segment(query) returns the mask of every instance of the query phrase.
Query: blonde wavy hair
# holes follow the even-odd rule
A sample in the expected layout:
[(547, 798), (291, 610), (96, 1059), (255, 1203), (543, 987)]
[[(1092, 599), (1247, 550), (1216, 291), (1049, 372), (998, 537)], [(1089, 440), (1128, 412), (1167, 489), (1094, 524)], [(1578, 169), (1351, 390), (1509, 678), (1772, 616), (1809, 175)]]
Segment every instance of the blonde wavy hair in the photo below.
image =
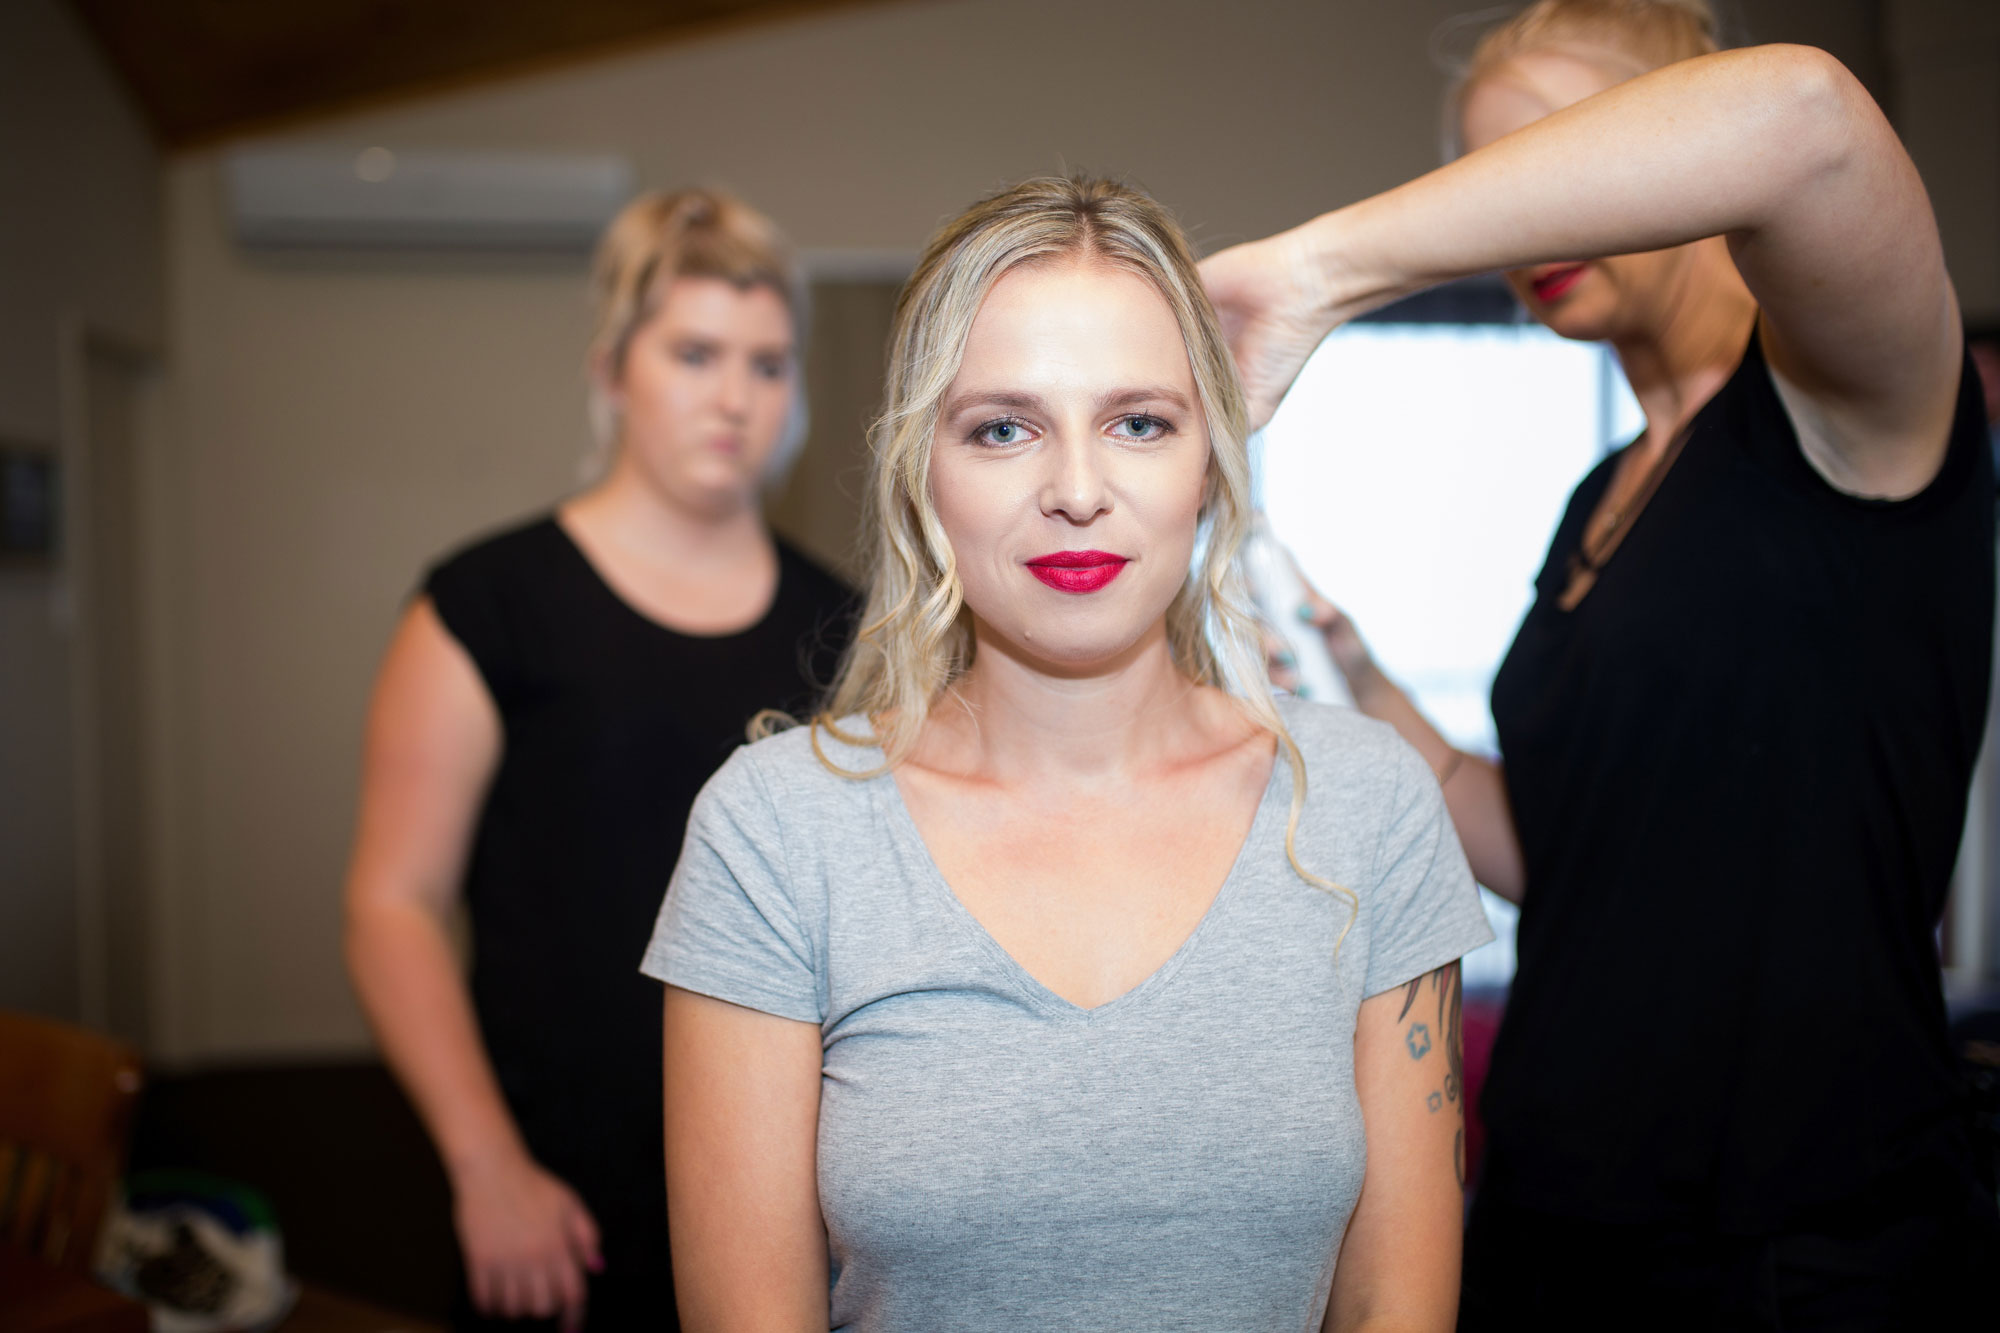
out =
[[(1718, 16), (1708, 0), (1537, 0), (1483, 31), (1453, 79), (1444, 104), (1445, 157), (1455, 157), (1461, 150), (1460, 127), (1465, 93), (1481, 79), (1520, 54), (1539, 51), (1562, 51), (1587, 60), (1620, 82), (1675, 62), (1717, 52), (1722, 46)], [(1488, 11), (1467, 17), (1474, 24), (1492, 16)]]
[[(1175, 663), (1192, 681), (1224, 690), (1255, 723), (1276, 735), (1293, 780), (1285, 844), (1289, 862), (1305, 881), (1347, 901), (1350, 928), (1359, 903), (1351, 891), (1305, 869), (1294, 846), (1308, 783), (1303, 758), (1271, 698), (1259, 628), (1237, 559), (1252, 520), (1247, 408), (1235, 365), (1185, 236), (1169, 212), (1146, 194), (1122, 184), (1078, 175), (1030, 179), (973, 205), (934, 235), (897, 302), (889, 345), (884, 409), (870, 431), (871, 464), (863, 527), (869, 578), (862, 622), (823, 709), (811, 720), (813, 748), (823, 764), (847, 777), (874, 777), (906, 759), (933, 707), (973, 662), (974, 638), (954, 553), (931, 500), (930, 465), (942, 400), (959, 371), (971, 327), (987, 295), (1005, 274), (1024, 265), (1079, 261), (1111, 266), (1139, 276), (1162, 295), (1180, 327), (1208, 428), (1210, 454), (1194, 564), (1166, 612), (1167, 641)], [(821, 747), (821, 731), (849, 745), (880, 745), (885, 762), (865, 773), (842, 768)], [(838, 719), (866, 716), (875, 734), (852, 736)]]

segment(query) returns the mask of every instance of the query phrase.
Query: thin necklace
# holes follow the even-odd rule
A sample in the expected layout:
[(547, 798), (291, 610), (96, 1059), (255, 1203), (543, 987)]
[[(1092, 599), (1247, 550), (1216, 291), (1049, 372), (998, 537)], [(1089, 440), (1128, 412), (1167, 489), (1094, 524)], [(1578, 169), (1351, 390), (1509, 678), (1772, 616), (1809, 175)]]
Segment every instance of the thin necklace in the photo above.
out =
[(1600, 573), (1661, 484), (1666, 474), (1680, 454), (1691, 432), (1692, 421), (1675, 435), (1667, 448), (1651, 467), (1634, 495), (1619, 508), (1608, 512), (1609, 523), (1595, 543), (1586, 538), (1568, 559), (1569, 581), (1559, 601), (1560, 608), (1566, 612), (1574, 610), (1594, 586)]

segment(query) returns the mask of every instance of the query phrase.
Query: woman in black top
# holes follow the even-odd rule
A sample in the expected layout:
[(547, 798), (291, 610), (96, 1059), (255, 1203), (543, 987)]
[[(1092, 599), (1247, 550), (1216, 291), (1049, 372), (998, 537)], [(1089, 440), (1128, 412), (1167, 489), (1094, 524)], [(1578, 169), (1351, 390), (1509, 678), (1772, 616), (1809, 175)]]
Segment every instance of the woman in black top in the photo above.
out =
[(1501, 268), (1535, 317), (1566, 337), (1611, 340), (1647, 418), (1647, 431), (1578, 487), (1493, 695), (1505, 766), (1455, 753), (1373, 666), (1350, 625), (1318, 607), (1361, 707), (1392, 722), (1432, 760), (1478, 879), (1522, 905), (1518, 974), (1483, 1101), (1490, 1155), (1468, 1234), (1462, 1327), (1913, 1327), (1969, 1298), (1974, 1265), (2000, 1259), (1993, 1199), (1975, 1183), (1933, 945), (1986, 711), (1993, 609), (1992, 470), (1934, 221), (1914, 168), (1866, 92), (1824, 52), (1782, 46), (1718, 53), (1702, 6), (1637, 0), (1543, 0), (1485, 39), (1455, 105), (1468, 154), (1411, 184), (1207, 261), (1205, 275), (1266, 417), (1311, 350), (1337, 323), (1428, 284)]
[[(596, 264), (600, 319), (591, 358), (595, 416), (614, 452), (605, 478), (545, 517), (469, 546), (435, 567), (400, 623), (378, 681), (369, 724), (360, 823), (347, 889), (349, 967), (388, 1059), (417, 1104), (449, 1172), (471, 1298), (459, 1321), (561, 1316), (565, 1328), (674, 1328), (663, 1191), (660, 994), (637, 970), (696, 793), (763, 707), (804, 707), (844, 646), (846, 589), (769, 533), (759, 513), (759, 490), (800, 437), (798, 277), (782, 239), (763, 216), (717, 192), (689, 191), (638, 200), (609, 229)], [(445, 924), (461, 893), (470, 913), (473, 961), (469, 989), (456, 967)]]

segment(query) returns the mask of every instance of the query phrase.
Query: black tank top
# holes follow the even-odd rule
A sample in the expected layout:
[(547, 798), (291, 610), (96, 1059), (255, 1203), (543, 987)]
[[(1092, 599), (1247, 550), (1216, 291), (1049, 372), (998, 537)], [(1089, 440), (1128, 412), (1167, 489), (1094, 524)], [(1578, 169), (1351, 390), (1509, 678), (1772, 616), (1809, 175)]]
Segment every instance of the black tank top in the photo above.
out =
[[(643, 615), (614, 593), (556, 521), (547, 517), (475, 543), (434, 567), (423, 585), (447, 630), (467, 649), (499, 711), (505, 748), (480, 816), (464, 882), (473, 942), (472, 994), (483, 1037), (507, 1100), (535, 1157), (581, 1193), (603, 1230), (608, 1277), (656, 1269), (653, 1298), (672, 1310), (666, 1267), (661, 1118), (661, 992), (638, 969), (698, 791), (767, 706), (803, 713), (832, 674), (848, 637), (849, 590), (781, 541), (776, 595), (763, 619), (740, 633), (705, 637), (675, 632)], [(612, 1326), (610, 1305), (592, 1283), (593, 1326)]]
[(1521, 1206), (1600, 1221), (1680, 1221), (1754, 1233), (1859, 1190), (1910, 1162), (1960, 1153), (1965, 1097), (1947, 1041), (1936, 937), (1986, 715), (1994, 616), (1994, 477), (1976, 376), (1966, 369), (1942, 472), (1919, 496), (1893, 503), (1840, 494), (1806, 462), (1755, 337), (1732, 377), (1694, 419), (1682, 453), (1575, 610), (1559, 608), (1585, 525), (1617, 466), (1609, 458), (1580, 484), (1556, 533), (1532, 606), (1494, 683), (1492, 703), (1527, 874), (1517, 973), (1481, 1106), (1490, 1134), (1488, 1185)]

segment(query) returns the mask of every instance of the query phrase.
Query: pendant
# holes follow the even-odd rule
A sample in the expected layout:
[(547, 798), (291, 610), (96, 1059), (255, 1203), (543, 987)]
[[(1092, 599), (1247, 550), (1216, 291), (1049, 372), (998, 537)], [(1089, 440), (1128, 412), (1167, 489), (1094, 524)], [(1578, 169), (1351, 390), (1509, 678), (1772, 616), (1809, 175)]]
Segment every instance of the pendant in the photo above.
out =
[(1565, 612), (1573, 611), (1593, 588), (1597, 577), (1597, 572), (1573, 554), (1569, 562), (1569, 581), (1559, 599), (1559, 607)]

